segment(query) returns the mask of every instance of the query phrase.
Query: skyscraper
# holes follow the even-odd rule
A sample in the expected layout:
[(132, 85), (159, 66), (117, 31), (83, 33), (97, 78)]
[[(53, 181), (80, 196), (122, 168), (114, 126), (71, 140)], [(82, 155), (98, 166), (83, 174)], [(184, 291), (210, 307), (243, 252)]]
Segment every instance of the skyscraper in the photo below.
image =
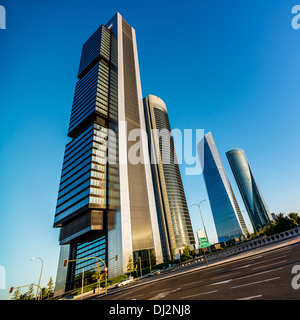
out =
[(187, 204), (183, 187), (175, 150), (166, 106), (163, 100), (153, 95), (149, 95), (143, 99), (146, 119), (146, 124), (150, 148), (152, 175), (153, 179), (160, 231), (164, 259), (168, 261), (172, 249), (175, 254), (186, 245), (193, 251), (195, 242)]
[[(55, 291), (56, 295), (74, 288), (79, 280), (82, 269), (86, 271), (93, 270), (96, 260), (90, 257), (98, 257), (107, 263), (109, 277), (127, 272), (127, 264), (130, 256), (136, 264), (140, 256), (144, 267), (149, 263), (148, 252), (154, 252), (158, 264), (163, 260), (151, 171), (147, 138), (141, 137), (142, 148), (140, 157), (145, 161), (135, 164), (128, 161), (128, 151), (135, 142), (127, 140), (127, 133), (134, 129), (146, 129), (139, 70), (135, 30), (118, 13), (105, 25), (101, 25), (83, 45), (73, 103), (68, 135), (72, 140), (66, 145), (54, 222), (54, 227), (61, 227), (59, 240), (61, 247)], [(84, 259), (69, 263), (67, 268), (61, 268), (65, 259)]]
[(251, 222), (253, 226), (255, 232), (256, 232), (267, 224), (270, 220), (270, 214), (261, 192), (259, 188), (248, 161), (243, 149), (236, 148), (229, 151), (226, 154), (242, 197), (249, 216)]
[[(202, 163), (204, 179), (216, 228), (218, 238), (219, 242), (228, 240), (229, 236), (233, 238), (248, 232), (242, 215), (227, 175), (215, 143), (211, 133), (209, 132), (203, 138), (198, 145), (198, 149), (201, 163)], [(205, 150), (203, 155), (200, 150)]]

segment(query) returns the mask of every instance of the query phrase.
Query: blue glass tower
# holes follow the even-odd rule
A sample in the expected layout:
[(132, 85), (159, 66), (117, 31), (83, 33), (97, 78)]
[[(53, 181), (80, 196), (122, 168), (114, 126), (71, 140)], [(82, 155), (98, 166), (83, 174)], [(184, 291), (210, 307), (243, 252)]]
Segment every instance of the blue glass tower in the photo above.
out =
[[(204, 179), (216, 229), (219, 242), (228, 240), (230, 235), (231, 239), (248, 232), (242, 215), (228, 178), (215, 143), (211, 133), (209, 132), (203, 138), (198, 145), (198, 149), (201, 163), (202, 163)], [(204, 154), (200, 151), (204, 149)]]
[(247, 158), (243, 149), (236, 148), (229, 151), (226, 154), (238, 186), (246, 208), (255, 232), (256, 232), (267, 224), (270, 220), (270, 214), (261, 192), (259, 188), (250, 166), (248, 162)]

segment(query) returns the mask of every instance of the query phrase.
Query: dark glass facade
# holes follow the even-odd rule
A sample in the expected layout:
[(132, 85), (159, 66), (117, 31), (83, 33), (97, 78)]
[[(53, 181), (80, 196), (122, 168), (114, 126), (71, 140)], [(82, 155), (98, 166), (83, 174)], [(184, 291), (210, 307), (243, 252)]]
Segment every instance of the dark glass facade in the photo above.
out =
[[(142, 257), (142, 264), (147, 266), (151, 252), (156, 258), (156, 262), (162, 262), (162, 256), (150, 164), (146, 165), (142, 163), (132, 164), (126, 159), (133, 142), (127, 140), (127, 131), (134, 129), (144, 129), (145, 124), (136, 43), (135, 31), (118, 13), (105, 25), (101, 25), (83, 45), (68, 132), (71, 141), (66, 145), (53, 227), (61, 228), (59, 240), (61, 248), (55, 291), (57, 295), (76, 287), (80, 281), (82, 269), (89, 274), (93, 272), (97, 259), (89, 259), (69, 263), (67, 268), (62, 268), (62, 261), (91, 257), (100, 257), (108, 267), (108, 276), (112, 277), (127, 272), (128, 257)], [(145, 159), (149, 158), (147, 140), (143, 142), (146, 152), (142, 154)]]
[(239, 148), (235, 148), (235, 149), (228, 151), (226, 155), (230, 165), (239, 189), (247, 211), (251, 222), (255, 232), (263, 228), (270, 220), (270, 214), (261, 192), (259, 188), (253, 173), (246, 156), (244, 150)]
[[(193, 251), (195, 242), (191, 223), (180, 173), (176, 157), (176, 154), (167, 111), (165, 104), (160, 98), (149, 94), (144, 100), (144, 105), (149, 143), (150, 153), (152, 156), (152, 176), (154, 184), (155, 197), (156, 201), (160, 233), (164, 257), (166, 260), (170, 258), (171, 248), (176, 253), (186, 245)], [(156, 152), (156, 162), (153, 157)]]
[[(102, 25), (87, 41), (83, 46), (73, 102), (68, 135), (72, 140), (66, 145), (54, 222), (54, 227), (61, 227), (59, 240), (61, 245), (69, 245), (68, 260), (79, 259), (83, 255), (93, 257), (101, 257), (107, 262), (107, 223), (110, 210), (119, 210), (119, 196), (118, 167), (108, 164), (106, 159), (110, 141), (109, 129), (113, 131), (117, 138), (117, 120), (116, 116), (117, 100), (117, 92), (116, 61), (113, 57), (117, 53), (110, 49), (116, 40), (109, 29)], [(77, 286), (83, 268), (88, 273), (95, 267), (95, 260), (89, 260), (72, 262), (68, 267), (68, 273), (65, 282), (65, 290), (69, 290)]]
[(95, 266), (100, 263), (98, 259), (85, 259), (90, 258), (97, 257), (105, 261), (105, 251), (106, 245), (105, 236), (103, 236), (93, 241), (80, 243), (76, 243), (73, 247), (74, 254), (73, 252), (74, 259), (84, 259), (70, 262), (70, 276), (66, 285), (71, 288), (76, 289), (82, 286), (82, 270), (84, 270), (84, 285), (95, 282), (95, 279), (93, 277)]
[(223, 165), (218, 151), (211, 133), (210, 132), (204, 136), (204, 137), (199, 144), (199, 150), (204, 150), (204, 154), (200, 154), (200, 159), (202, 164), (204, 179), (214, 220), (219, 242), (226, 241), (230, 238), (228, 237), (234, 238), (247, 233), (247, 229), (239, 207)]

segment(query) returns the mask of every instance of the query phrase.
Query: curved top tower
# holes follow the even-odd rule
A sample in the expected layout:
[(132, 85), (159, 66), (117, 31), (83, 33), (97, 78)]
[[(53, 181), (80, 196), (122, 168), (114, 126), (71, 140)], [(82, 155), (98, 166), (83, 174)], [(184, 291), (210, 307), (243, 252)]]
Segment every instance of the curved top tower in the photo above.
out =
[(244, 151), (245, 150), (238, 148), (228, 151), (226, 154), (227, 157), (235, 178), (242, 197), (250, 219), (252, 223), (255, 233), (264, 226), (270, 221), (270, 216), (269, 211), (257, 183)]

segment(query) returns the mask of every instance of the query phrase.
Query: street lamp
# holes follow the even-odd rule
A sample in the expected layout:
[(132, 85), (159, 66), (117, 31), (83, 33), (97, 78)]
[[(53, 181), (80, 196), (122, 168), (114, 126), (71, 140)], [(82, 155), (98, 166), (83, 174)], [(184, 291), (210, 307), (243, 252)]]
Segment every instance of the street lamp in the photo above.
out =
[(40, 285), (41, 278), (43, 269), (43, 265), (44, 263), (42, 259), (38, 257), (34, 257), (29, 259), (31, 260), (29, 261), (32, 261), (36, 259), (37, 259), (41, 260), (42, 264), (40, 275), (39, 280), (38, 286), (36, 294), (36, 298), (34, 299), (37, 299), (37, 296)]
[(196, 205), (197, 207), (198, 205), (199, 210), (203, 225), (207, 240), (207, 242), (209, 242), (208, 239), (208, 237), (204, 222), (200, 206), (202, 202), (205, 202), (206, 200), (207, 199), (203, 199), (199, 204), (192, 204), (191, 207)]

